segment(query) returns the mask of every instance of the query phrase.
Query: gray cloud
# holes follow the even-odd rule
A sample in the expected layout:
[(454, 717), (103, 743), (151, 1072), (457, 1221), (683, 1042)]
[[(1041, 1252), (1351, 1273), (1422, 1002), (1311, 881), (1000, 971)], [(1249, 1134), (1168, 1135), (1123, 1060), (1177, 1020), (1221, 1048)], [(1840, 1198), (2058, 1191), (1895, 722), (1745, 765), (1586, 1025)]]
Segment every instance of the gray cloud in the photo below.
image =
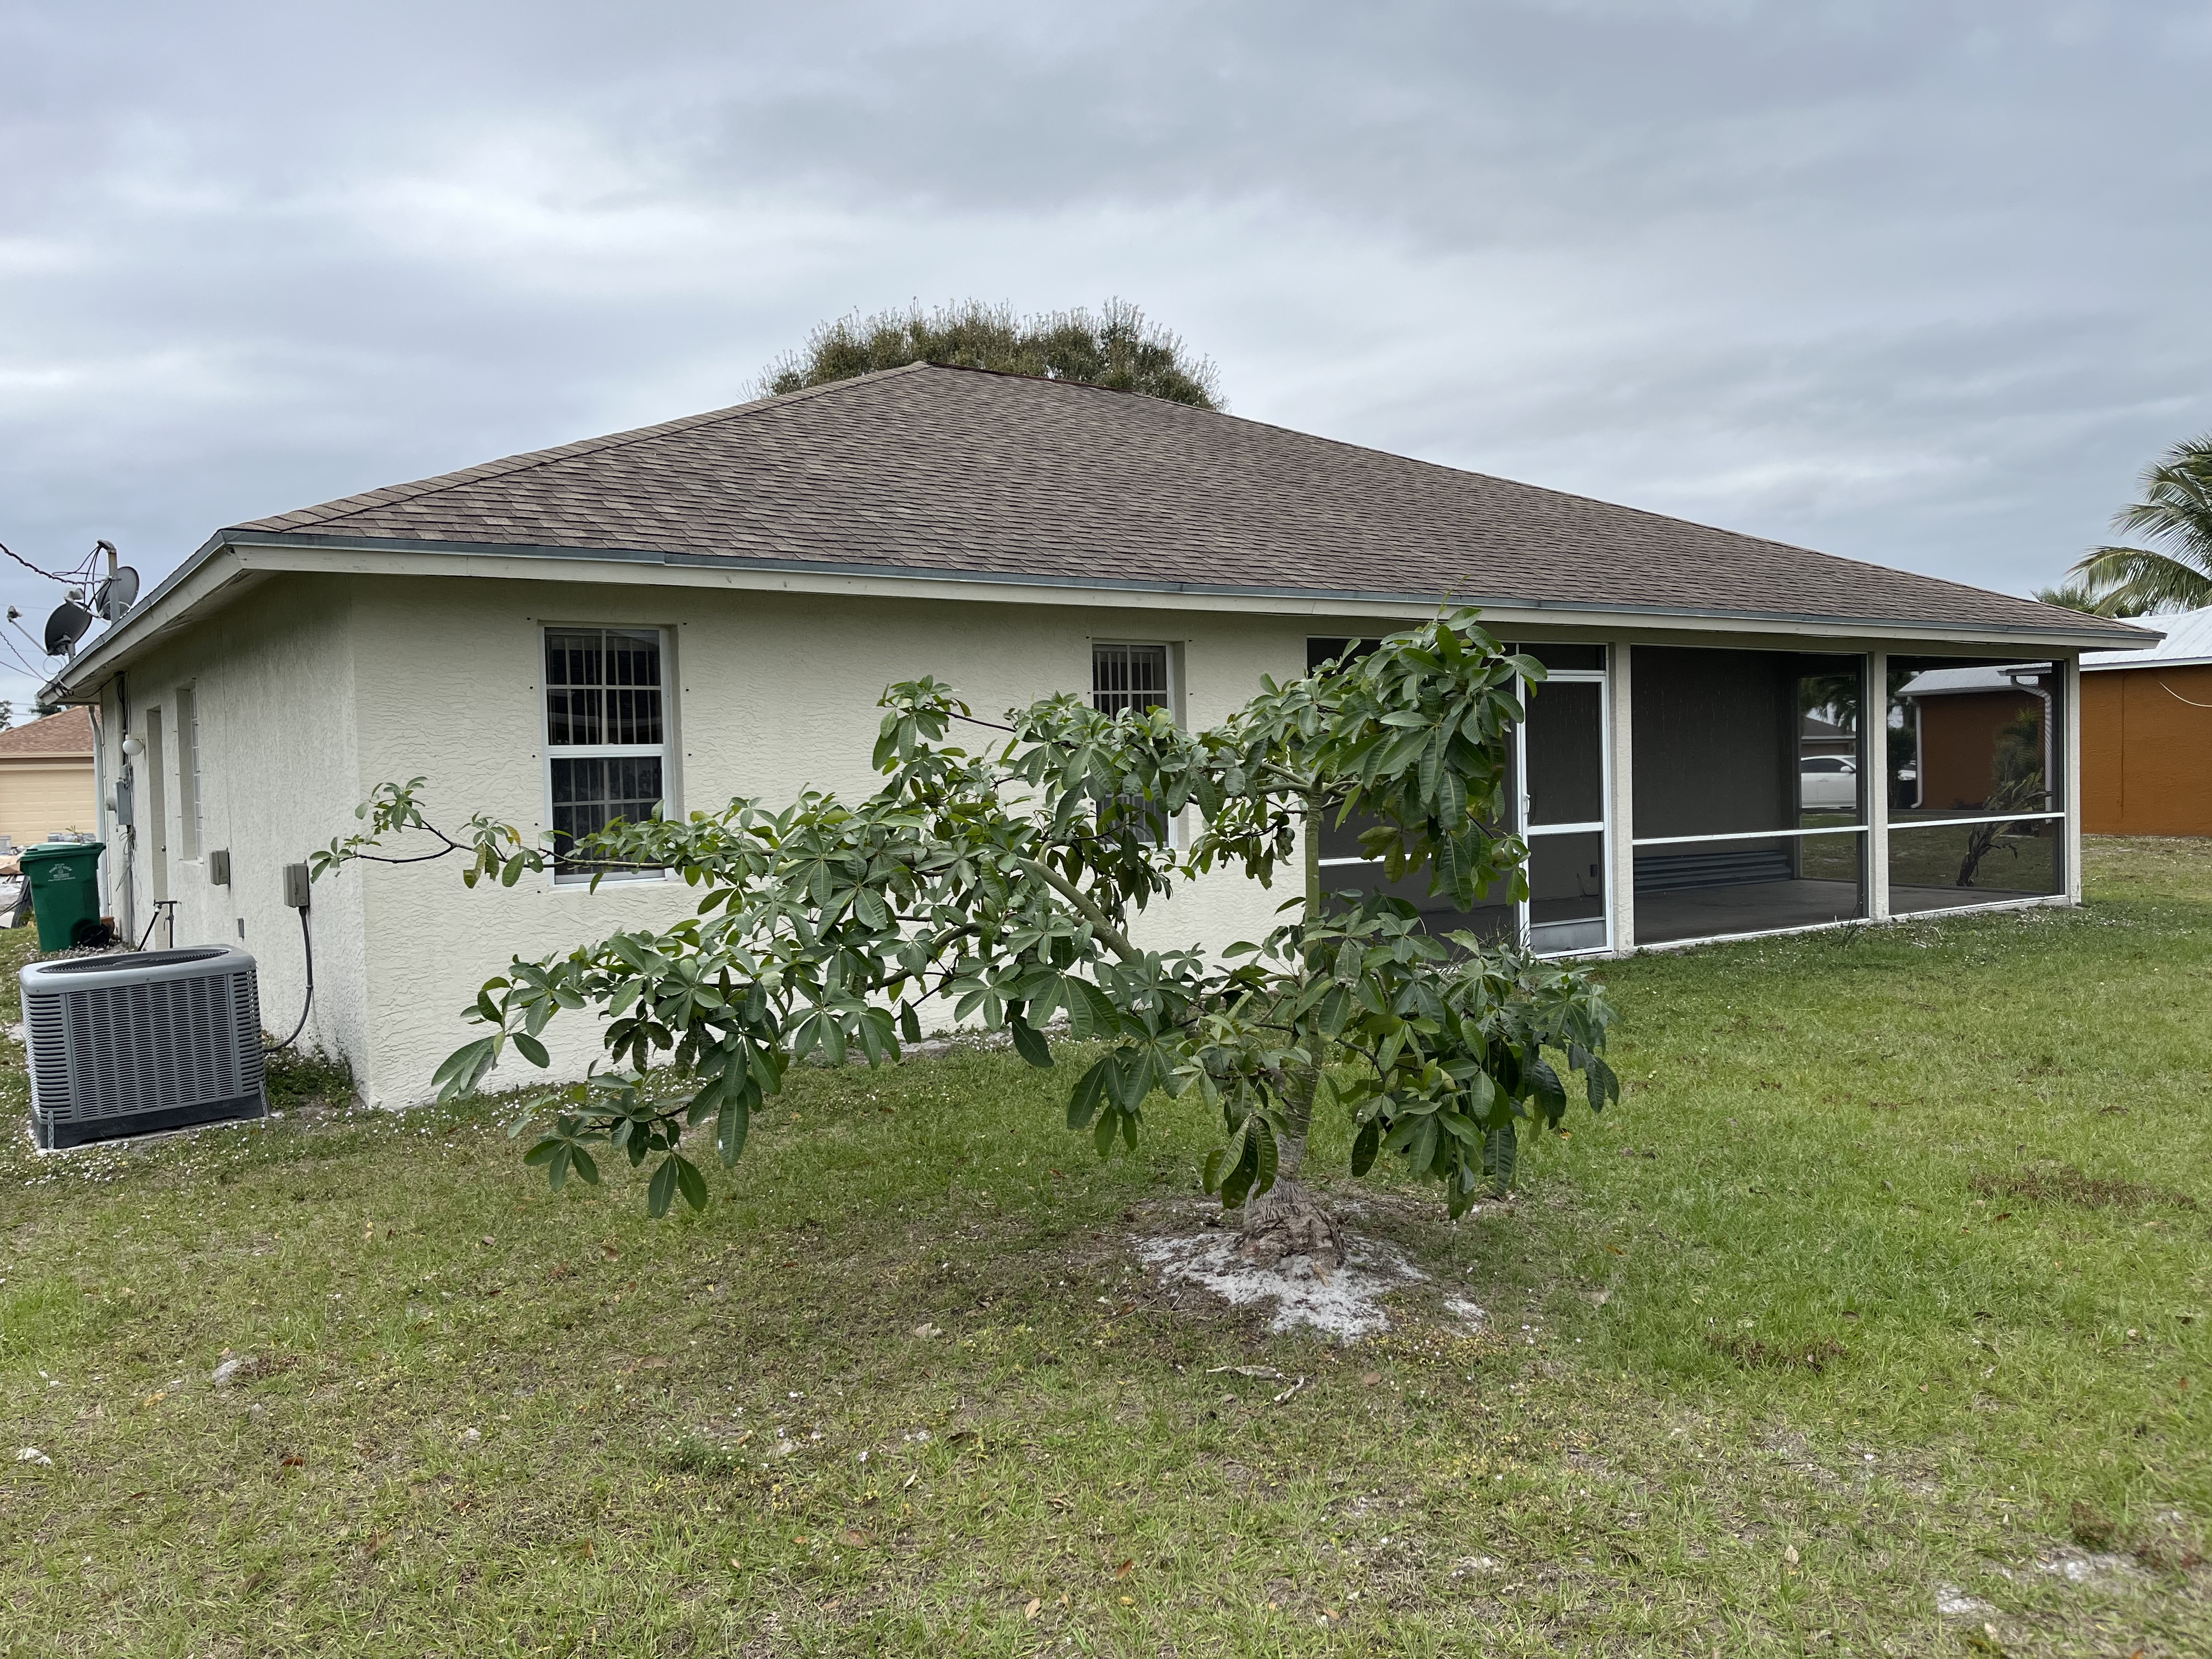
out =
[[(2206, 100), (2212, 6), (1976, 0), (1578, 0), (1479, 4), (586, 6), (531, 5), (0, 7), (0, 539), (52, 564), (109, 535), (152, 575), (227, 522), (509, 452), (726, 403), (825, 313), (974, 294), (1037, 307), (1129, 295), (1218, 359), (1239, 413), (2018, 591), (2051, 578), (2090, 540), (2154, 451), (2212, 419)], [(0, 596), (42, 615), (51, 590), (15, 572)]]

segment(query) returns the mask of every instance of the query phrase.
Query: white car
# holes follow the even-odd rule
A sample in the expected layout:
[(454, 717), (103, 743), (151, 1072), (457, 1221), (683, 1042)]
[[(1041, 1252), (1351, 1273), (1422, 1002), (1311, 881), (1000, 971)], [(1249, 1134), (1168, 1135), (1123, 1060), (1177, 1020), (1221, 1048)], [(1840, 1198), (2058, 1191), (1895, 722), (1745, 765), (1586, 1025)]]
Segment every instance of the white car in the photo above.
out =
[(1809, 757), (1801, 760), (1801, 807), (1805, 810), (1851, 811), (1858, 806), (1858, 777), (1856, 760), (1834, 757)]

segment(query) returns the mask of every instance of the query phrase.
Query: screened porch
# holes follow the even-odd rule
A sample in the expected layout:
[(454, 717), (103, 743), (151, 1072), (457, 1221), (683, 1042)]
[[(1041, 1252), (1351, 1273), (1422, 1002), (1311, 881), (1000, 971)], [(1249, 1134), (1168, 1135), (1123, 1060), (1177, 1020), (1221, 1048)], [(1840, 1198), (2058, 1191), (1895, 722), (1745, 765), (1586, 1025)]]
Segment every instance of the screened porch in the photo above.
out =
[[(1530, 687), (1513, 755), (1514, 785), (1499, 826), (1526, 837), (1529, 895), (1517, 903), (1502, 892), (1465, 911), (1427, 894), (1425, 876), (1388, 888), (1418, 908), (1431, 931), (1525, 940), (1545, 955), (1589, 954), (1833, 926), (1936, 911), (2050, 901), (2069, 893), (2067, 662), (1549, 641), (1516, 647), (1544, 664), (1547, 678)], [(1370, 891), (1387, 886), (1350, 824), (1323, 835), (1323, 878), (1332, 890)], [(1345, 639), (1314, 639), (1309, 653), (1316, 665), (1349, 647)]]

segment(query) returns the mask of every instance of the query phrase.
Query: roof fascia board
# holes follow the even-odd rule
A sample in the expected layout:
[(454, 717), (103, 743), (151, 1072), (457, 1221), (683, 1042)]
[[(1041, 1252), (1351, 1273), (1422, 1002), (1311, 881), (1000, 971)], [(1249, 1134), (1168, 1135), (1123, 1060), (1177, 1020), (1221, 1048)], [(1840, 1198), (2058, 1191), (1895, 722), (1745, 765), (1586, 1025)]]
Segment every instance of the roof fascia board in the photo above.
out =
[(122, 623), (107, 629), (84, 654), (72, 659), (57, 671), (41, 693), (62, 702), (88, 702), (113, 671), (181, 625), (218, 595), (252, 574), (252, 568), (227, 541), (219, 536), (209, 541), (131, 609)]
[[(2023, 629), (1995, 625), (1935, 624), (1908, 618), (1832, 618), (1805, 614), (1650, 606), (1573, 605), (1509, 596), (1379, 590), (1277, 589), (1225, 585), (1049, 577), (1001, 573), (932, 571), (799, 560), (749, 559), (624, 548), (595, 549), (331, 537), (304, 532), (234, 532), (229, 542), (257, 568), (401, 574), (400, 567), (370, 556), (396, 554), (406, 562), (406, 574), (453, 574), (455, 561), (467, 574), (574, 580), (574, 563), (602, 563), (631, 574), (601, 578), (647, 583), (982, 599), (1012, 603), (1112, 604), (1146, 608), (1200, 609), (1278, 615), (1424, 615), (1447, 603), (1474, 605), (1488, 615), (1558, 627), (1630, 626), (1723, 631), (1758, 631), (1944, 641), (1973, 640), (2084, 649), (2116, 649), (2110, 629)], [(354, 555), (345, 561), (284, 559), (288, 548)], [(2149, 639), (2150, 630), (2130, 629), (2136, 638)]]
[[(230, 531), (212, 537), (85, 653), (57, 672), (48, 689), (71, 701), (250, 572), (287, 572), (570, 580), (1014, 604), (1042, 604), (1389, 621), (1430, 614), (1443, 604), (1471, 604), (1498, 622), (1553, 630), (1632, 629), (1656, 634), (1786, 635), (1843, 642), (1872, 640), (2049, 651), (2116, 649), (2111, 631), (2037, 630), (1875, 617), (1842, 620), (1809, 615), (1648, 606), (1580, 606), (1512, 597), (1365, 590), (1279, 589), (1113, 579), (1076, 580), (999, 573), (940, 572), (798, 560), (745, 559), (628, 548), (582, 548), (343, 537), (314, 533)], [(2164, 637), (2131, 629), (2136, 638)], [(586, 579), (577, 566), (596, 567)]]
[(2167, 659), (2158, 658), (2129, 662), (2095, 662), (2085, 655), (2080, 665), (2082, 672), (2108, 672), (2171, 669), (2212, 665), (2212, 656), (2197, 655)]

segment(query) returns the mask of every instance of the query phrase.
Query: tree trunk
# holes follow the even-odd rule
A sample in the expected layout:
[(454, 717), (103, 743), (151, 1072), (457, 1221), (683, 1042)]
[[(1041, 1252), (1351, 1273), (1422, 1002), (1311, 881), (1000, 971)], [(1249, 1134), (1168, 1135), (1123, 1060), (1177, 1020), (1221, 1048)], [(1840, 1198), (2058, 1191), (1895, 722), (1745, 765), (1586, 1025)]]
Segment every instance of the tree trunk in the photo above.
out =
[[(1304, 1255), (1323, 1273), (1334, 1270), (1345, 1260), (1344, 1231), (1335, 1217), (1322, 1206), (1297, 1176), (1304, 1155), (1320, 1076), (1318, 1054), (1313, 1065), (1301, 1068), (1284, 1101), (1286, 1132), (1279, 1141), (1277, 1176), (1271, 1188), (1248, 1200), (1243, 1214), (1239, 1254), (1261, 1267), (1273, 1267), (1287, 1257)], [(1320, 861), (1320, 814), (1310, 807), (1305, 817), (1305, 915), (1310, 921), (1319, 916), (1322, 901)]]

